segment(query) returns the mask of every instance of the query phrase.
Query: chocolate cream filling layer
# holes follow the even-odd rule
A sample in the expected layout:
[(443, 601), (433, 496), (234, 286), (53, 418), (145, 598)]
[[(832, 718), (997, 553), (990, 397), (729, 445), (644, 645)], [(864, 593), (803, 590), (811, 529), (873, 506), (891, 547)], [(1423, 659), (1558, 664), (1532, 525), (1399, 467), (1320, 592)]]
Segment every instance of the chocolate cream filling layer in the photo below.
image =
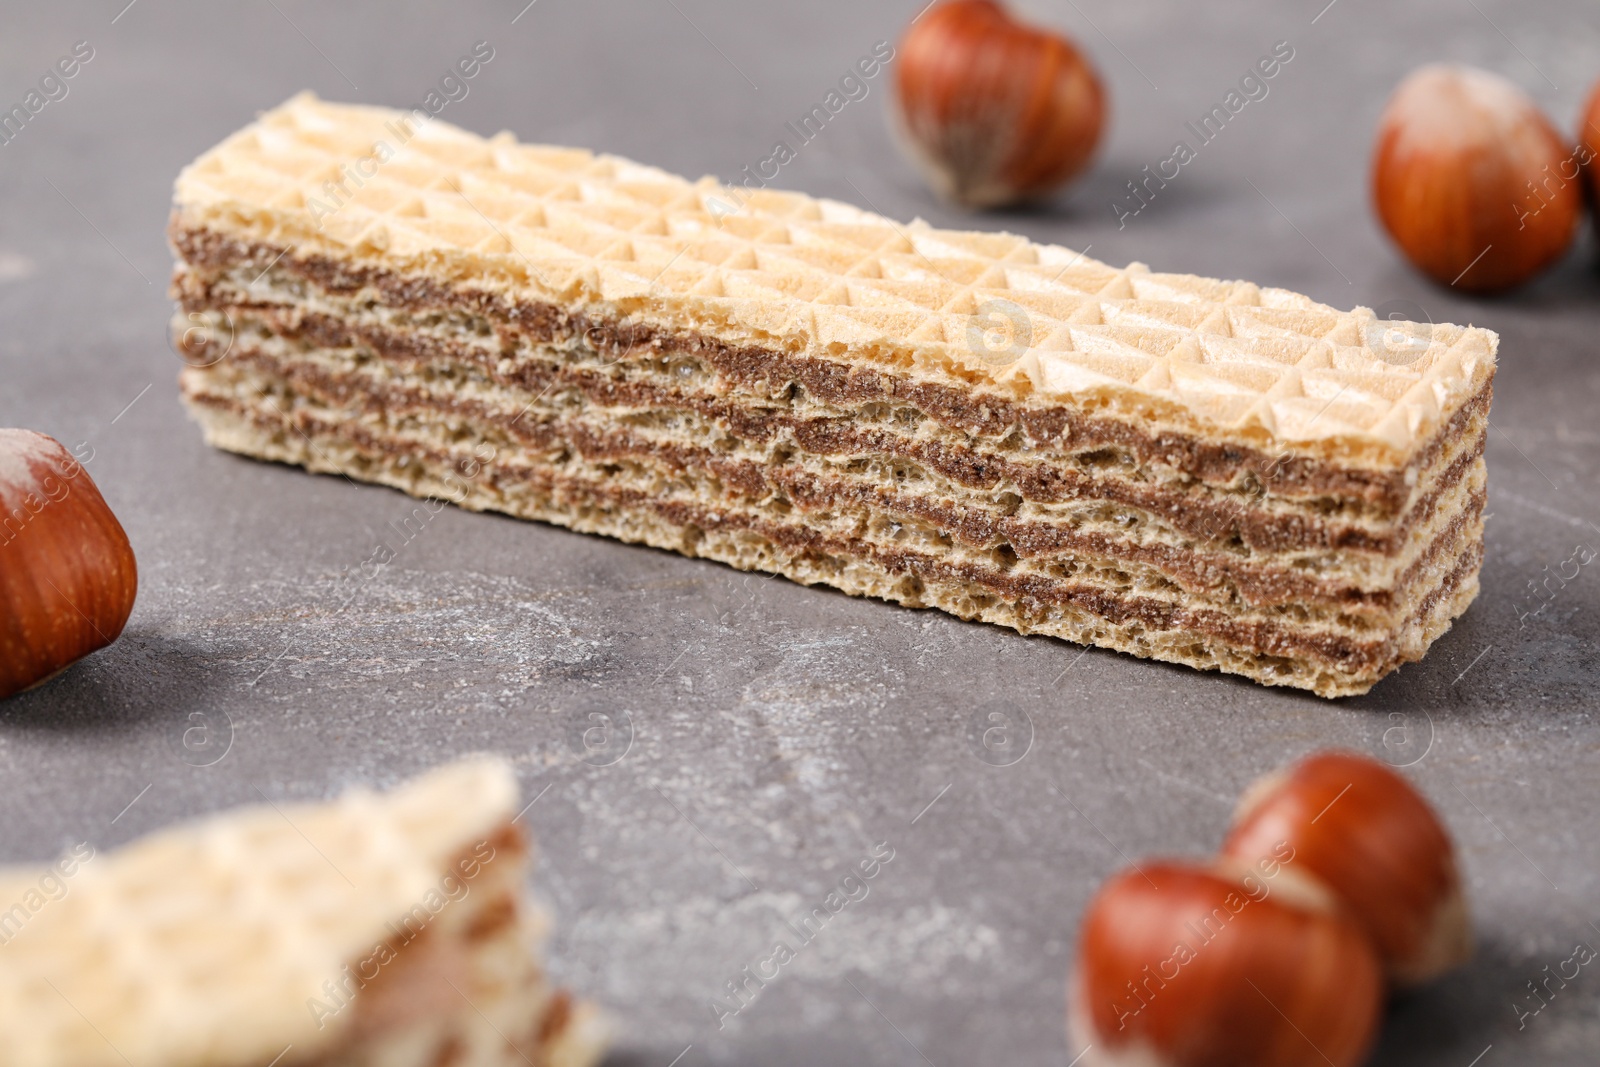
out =
[[(605, 359), (592, 350), (527, 349), (508, 359), (492, 334), (485, 340), (467, 324), (382, 321), (369, 310), (350, 308), (341, 316), (289, 306), (286, 292), (279, 303), (250, 302), (233, 288), (213, 282), (209, 299), (232, 299), (225, 305), (186, 300), (186, 312), (215, 317), (215, 330), (233, 333), (255, 325), (270, 333), (324, 348), (359, 347), (408, 373), (458, 389), (492, 384), (521, 409), (538, 398), (577, 392), (594, 408), (620, 413), (638, 423), (637, 411), (663, 412), (680, 431), (686, 418), (704, 420), (703, 432), (765, 445), (781, 434), (792, 446), (821, 455), (894, 457), (950, 482), (939, 490), (972, 499), (972, 490), (1010, 498), (1043, 520), (1078, 522), (1103, 504), (1137, 510), (1201, 547), (1243, 556), (1297, 552), (1296, 567), (1321, 571), (1332, 558), (1341, 569), (1352, 550), (1387, 556), (1405, 555), (1416, 527), (1427, 523), (1442, 499), (1459, 483), (1482, 448), (1487, 420), (1482, 409), (1468, 408), (1451, 423), (1454, 431), (1432, 466), (1419, 471), (1412, 503), (1395, 521), (1347, 515), (1346, 501), (1288, 501), (1258, 492), (1220, 490), (1184, 478), (1139, 471), (1117, 457), (1075, 455), (1072, 464), (1038, 459), (1029, 447), (1001, 451), (960, 434), (866, 409), (843, 414), (831, 407), (745, 398), (718, 391), (707, 370), (692, 357), (656, 351), (631, 360)], [(1377, 561), (1362, 586), (1370, 590), (1390, 584), (1393, 569)]]
[(1437, 579), (1401, 629), (1386, 638), (1362, 641), (1334, 633), (1307, 632), (1100, 587), (1015, 573), (914, 548), (883, 546), (821, 530), (810, 523), (731, 510), (619, 486), (604, 470), (580, 478), (548, 465), (473, 467), (470, 450), (431, 452), (416, 444), (394, 451), (392, 441), (359, 424), (322, 422), (307, 412), (288, 413), (216, 395), (196, 395), (189, 400), (212, 445), (393, 486), (420, 496), (436, 496), (475, 510), (495, 510), (783, 575), (804, 583), (825, 583), (857, 595), (875, 596), (912, 606), (936, 606), (954, 614), (1207, 669), (1222, 669), (1270, 684), (1293, 685), (1333, 697), (1363, 692), (1396, 665), (1417, 658), (1476, 594), (1481, 542), (1439, 567)]
[[(1417, 478), (1451, 442), (1451, 427), (1446, 426), (1397, 469), (1368, 469), (1342, 466), (1288, 450), (1278, 453), (1242, 442), (1219, 443), (1180, 433), (1150, 432), (1132, 422), (1101, 416), (1064, 402), (1013, 395), (981, 380), (982, 371), (965, 380), (924, 370), (835, 359), (773, 347), (733, 347), (707, 335), (670, 331), (642, 322), (617, 322), (549, 304), (511, 301), (483, 290), (445, 285), (430, 278), (233, 238), (207, 229), (185, 228), (176, 215), (168, 232), (176, 254), (194, 276), (178, 287), (201, 286), (235, 268), (253, 278), (270, 267), (326, 295), (412, 313), (464, 313), (520, 334), (531, 343), (564, 347), (580, 341), (603, 353), (626, 355), (641, 349), (669, 350), (697, 356), (742, 393), (775, 397), (797, 387), (825, 403), (850, 408), (873, 404), (907, 404), (928, 418), (976, 438), (1003, 439), (1020, 434), (1051, 458), (1067, 459), (1069, 454), (1105, 449), (1126, 454), (1134, 465), (1167, 468), (1209, 485), (1258, 490), (1270, 496), (1362, 501), (1389, 518), (1402, 514), (1416, 494)], [(1493, 381), (1489, 378), (1469, 405), (1487, 409)]]
[[(1377, 562), (1385, 566), (1378, 589), (1349, 584), (1364, 575), (1296, 568), (1275, 560), (1246, 558), (1180, 544), (1121, 516), (1046, 522), (961, 492), (953, 499), (944, 486), (919, 486), (902, 471), (854, 470), (825, 458), (764, 448), (752, 454), (693, 443), (712, 439), (700, 426), (659, 433), (630, 426), (628, 414), (562, 405), (546, 396), (538, 404), (462, 388), (447, 380), (398, 375), (354, 350), (307, 350), (292, 339), (241, 331), (226, 363), (185, 389), (217, 393), (222, 378), (235, 379), (222, 392), (234, 396), (271, 391), (277, 383), (318, 406), (324, 419), (377, 422), (401, 444), (411, 436), (400, 428), (442, 421), (455, 432), (547, 460), (571, 451), (593, 465), (628, 460), (656, 467), (655, 484), (670, 485), (694, 478), (701, 498), (753, 505), (786, 502), (806, 512), (843, 511), (864, 522), (879, 516), (901, 527), (896, 537), (936, 543), (946, 537), (987, 556), (998, 566), (1048, 574), (1074, 564), (1049, 559), (1066, 555), (1110, 567), (1154, 570), (1178, 592), (1207, 598), (1225, 608), (1286, 606), (1302, 614), (1304, 606), (1334, 608), (1316, 615), (1367, 630), (1396, 624), (1408, 616), (1412, 601), (1425, 594), (1428, 569), (1442, 555), (1459, 552), (1463, 534), (1482, 511), (1482, 476), (1453, 479), (1450, 507), (1436, 510), (1433, 522), (1416, 530), (1411, 552)], [(1456, 462), (1468, 465), (1477, 454), (1469, 451)]]

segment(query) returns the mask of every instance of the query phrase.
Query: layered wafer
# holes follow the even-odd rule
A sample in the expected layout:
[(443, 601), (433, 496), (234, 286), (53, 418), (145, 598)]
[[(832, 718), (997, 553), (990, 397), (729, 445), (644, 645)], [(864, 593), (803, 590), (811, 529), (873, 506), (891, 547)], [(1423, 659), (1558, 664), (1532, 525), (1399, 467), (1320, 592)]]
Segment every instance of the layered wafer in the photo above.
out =
[(329, 104), (302, 94), (199, 157), (178, 179), (171, 227), (184, 399), (212, 444), (234, 451), (840, 589), (1330, 696), (1360, 693), (1434, 642), (1475, 597), (1482, 554), (1485, 434), (1498, 338), (1486, 329), (1380, 320), (1369, 310), (1340, 311), (1285, 290), (1107, 264), (1011, 234), (946, 231), (799, 194), (680, 178), (621, 158), (473, 135), (418, 113)]
[(103, 855), (85, 842), (49, 868), (0, 870), (0, 971), (0, 1062), (9, 1067), (409, 1067), (586, 1067), (598, 1060), (604, 1038), (594, 1008), (551, 986), (537, 956), (546, 921), (527, 895), (528, 847), (513, 819), (518, 806), (514, 775), (498, 760), (470, 760), (435, 771), (382, 795), (358, 788), (327, 804), (267, 803), (163, 831)]

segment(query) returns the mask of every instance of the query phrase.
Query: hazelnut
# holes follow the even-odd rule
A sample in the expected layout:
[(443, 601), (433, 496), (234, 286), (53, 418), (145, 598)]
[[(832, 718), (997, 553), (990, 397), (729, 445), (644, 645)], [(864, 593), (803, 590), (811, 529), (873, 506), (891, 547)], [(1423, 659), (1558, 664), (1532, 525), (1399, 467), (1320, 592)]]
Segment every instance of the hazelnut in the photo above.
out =
[(902, 139), (938, 193), (972, 207), (996, 207), (1045, 196), (1082, 171), (1093, 157), (1105, 120), (1105, 93), (1094, 69), (1076, 46), (1065, 37), (1019, 23), (995, 0), (947, 0), (926, 11), (907, 31), (898, 50), (896, 81)]
[(1437, 281), (1475, 292), (1495, 292), (1523, 283), (1556, 262), (1571, 245), (1583, 205), (1573, 152), (1527, 94), (1501, 76), (1468, 67), (1436, 65), (1417, 70), (1396, 89), (1380, 120), (1373, 164), (1373, 196), (1382, 225), (1414, 265)]
[(1261, 862), (1283, 846), (1292, 849), (1294, 873), (1319, 881), (1368, 933), (1391, 980), (1397, 986), (1415, 986), (1466, 960), (1472, 948), (1467, 908), (1451, 840), (1431, 807), (1406, 779), (1384, 763), (1354, 753), (1319, 753), (1259, 780), (1243, 795), (1221, 855), (1243, 865)]
[(1121, 873), (1106, 883), (1085, 912), (1069, 999), (1069, 1018), (1086, 1067), (1289, 1067), (1293, 1065), (1347, 1067), (1361, 1061), (1375, 1037), (1382, 1004), (1381, 970), (1374, 952), (1362, 929), (1338, 911), (1290, 903), (1273, 892), (1271, 880), (1248, 886), (1219, 871), (1181, 863), (1153, 863)]
[(136, 562), (126, 535), (84, 467), (58, 442), (48, 436), (21, 429), (0, 429), (0, 699), (41, 683), (88, 654), (110, 644), (120, 634), (132, 610), (137, 588)]
[[(1576, 158), (1585, 181), (1589, 202), (1600, 203), (1600, 83), (1596, 83), (1591, 93), (1581, 115)], [(1596, 223), (1600, 226), (1600, 215), (1596, 216)]]

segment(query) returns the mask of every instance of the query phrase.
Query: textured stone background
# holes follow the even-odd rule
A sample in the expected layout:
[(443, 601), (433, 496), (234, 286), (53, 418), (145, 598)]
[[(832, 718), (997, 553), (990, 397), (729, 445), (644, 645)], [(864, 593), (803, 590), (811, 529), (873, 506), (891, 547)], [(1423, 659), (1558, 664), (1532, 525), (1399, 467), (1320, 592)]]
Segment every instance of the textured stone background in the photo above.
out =
[[(329, 99), (413, 103), (478, 39), (496, 56), (444, 117), (478, 130), (612, 150), (689, 174), (736, 175), (879, 39), (893, 39), (920, 4), (536, 1), (422, 6), (282, 0), (227, 4), (8, 4), (0, 40), (0, 99), (9, 107), (76, 40), (89, 39), (96, 57), (0, 156), (0, 425), (28, 425), (95, 449), (91, 470), (130, 532), (142, 566), (141, 598), (124, 638), (44, 689), (0, 706), (0, 860), (40, 860), (81, 839), (105, 848), (189, 815), (259, 799), (322, 798), (353, 781), (389, 782), (462, 752), (492, 748), (516, 760), (544, 852), (539, 881), (559, 920), (551, 950), (560, 976), (609, 1004), (622, 1025), (615, 1065), (815, 1063), (1067, 1064), (1060, 1005), (1078, 914), (1096, 884), (1132, 856), (1202, 853), (1219, 839), (1234, 796), (1256, 774), (1319, 745), (1349, 745), (1409, 766), (1460, 841), (1482, 944), (1473, 965), (1393, 1008), (1377, 1060), (1385, 1064), (1590, 1064), (1600, 1043), (1600, 975), (1586, 970), (1520, 1031), (1513, 1005), (1530, 979), (1600, 934), (1596, 665), (1600, 571), (1586, 568), (1540, 616), (1519, 627), (1528, 583), (1584, 545), (1600, 547), (1598, 286), (1591, 238), (1544, 282), (1503, 301), (1477, 302), (1427, 285), (1400, 264), (1369, 217), (1366, 154), (1383, 98), (1413, 64), (1441, 56), (1497, 68), (1528, 88), (1568, 127), (1600, 65), (1600, 20), (1589, 5), (1478, 0), (1179, 3), (1035, 0), (1026, 9), (1077, 36), (1095, 56), (1114, 94), (1115, 124), (1096, 171), (1057, 204), (1025, 214), (970, 218), (935, 203), (893, 148), (884, 119), (885, 78), (784, 169), (781, 184), (943, 224), (1004, 227), (1124, 260), (1296, 288), (1340, 306), (1409, 301), (1428, 317), (1494, 327), (1504, 336), (1490, 451), (1492, 517), (1482, 599), (1429, 656), (1360, 699), (1334, 703), (796, 586), (549, 528), (445, 510), (402, 545), (398, 525), (416, 505), (399, 494), (208, 452), (178, 407), (166, 337), (164, 228), (171, 180), (181, 165), (264, 108), (309, 85)], [(1118, 231), (1108, 204), (1281, 38), (1296, 58), (1150, 208)], [(715, 1029), (710, 1000), (880, 841), (895, 859), (726, 1030)], [(382, 541), (399, 548), (395, 562), (369, 581), (352, 571)], [(1007, 729), (981, 744), (992, 713)]]

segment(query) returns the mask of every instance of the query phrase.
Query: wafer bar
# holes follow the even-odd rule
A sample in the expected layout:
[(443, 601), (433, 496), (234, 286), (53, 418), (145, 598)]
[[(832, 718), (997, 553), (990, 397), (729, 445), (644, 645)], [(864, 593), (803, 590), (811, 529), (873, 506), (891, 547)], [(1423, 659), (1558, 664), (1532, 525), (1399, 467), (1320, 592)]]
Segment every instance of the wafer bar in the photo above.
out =
[(1360, 693), (1428, 648), (1474, 600), (1483, 549), (1484, 445), (1498, 338), (1486, 329), (1381, 320), (1365, 307), (1343, 312), (1283, 289), (1105, 264), (1012, 234), (939, 230), (801, 194), (691, 180), (612, 156), (477, 136), (417, 113), (330, 104), (301, 94), (204, 154), (179, 176), (171, 225), (178, 330), (190, 340), (181, 393), (211, 443), (221, 448), (838, 589), (1330, 696)]

